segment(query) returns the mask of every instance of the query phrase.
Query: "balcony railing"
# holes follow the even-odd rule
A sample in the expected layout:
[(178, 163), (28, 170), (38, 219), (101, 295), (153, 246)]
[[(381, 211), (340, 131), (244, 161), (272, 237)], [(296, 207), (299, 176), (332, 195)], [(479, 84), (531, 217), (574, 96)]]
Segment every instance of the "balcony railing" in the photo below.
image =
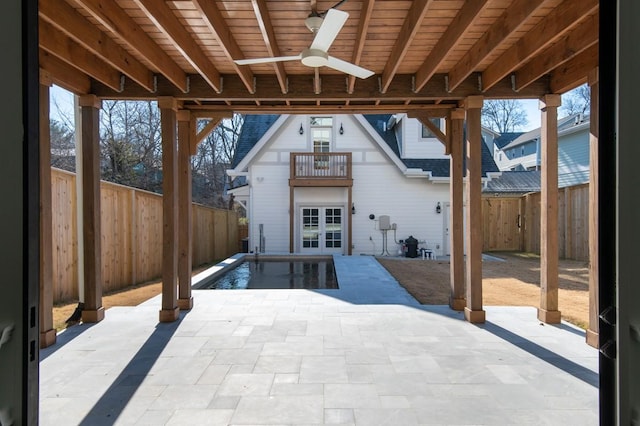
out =
[(290, 153), (290, 167), (291, 169), (290, 176), (292, 180), (320, 180), (324, 182), (328, 180), (352, 180), (352, 160), (351, 153), (310, 153)]

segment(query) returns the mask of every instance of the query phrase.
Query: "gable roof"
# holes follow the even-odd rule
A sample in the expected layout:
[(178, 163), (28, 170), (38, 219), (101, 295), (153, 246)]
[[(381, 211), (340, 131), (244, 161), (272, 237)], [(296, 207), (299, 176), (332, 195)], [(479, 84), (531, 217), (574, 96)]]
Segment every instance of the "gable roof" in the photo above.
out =
[(501, 135), (494, 139), (494, 143), (497, 147), (497, 148), (501, 149), (517, 138), (523, 134), (525, 133), (523, 132), (506, 132), (501, 134), (499, 134)]
[[(541, 135), (541, 128), (538, 128), (522, 134), (501, 148), (505, 149), (510, 149), (536, 139), (540, 139)], [(584, 122), (584, 120), (576, 124), (576, 118), (579, 114), (576, 114), (558, 119), (557, 128), (558, 126), (558, 132), (564, 131), (576, 125)]]
[[(392, 116), (391, 114), (367, 114), (362, 116), (400, 161), (409, 169), (418, 169), (424, 172), (430, 172), (432, 177), (448, 178), (450, 163), (449, 158), (423, 159), (400, 158), (399, 144), (394, 129), (388, 125)], [(256, 145), (264, 135), (278, 119), (281, 115), (245, 115), (243, 125), (232, 164), (232, 168), (236, 167)], [(482, 147), (482, 175), (486, 177), (489, 172), (500, 172), (488, 147), (483, 142)]]

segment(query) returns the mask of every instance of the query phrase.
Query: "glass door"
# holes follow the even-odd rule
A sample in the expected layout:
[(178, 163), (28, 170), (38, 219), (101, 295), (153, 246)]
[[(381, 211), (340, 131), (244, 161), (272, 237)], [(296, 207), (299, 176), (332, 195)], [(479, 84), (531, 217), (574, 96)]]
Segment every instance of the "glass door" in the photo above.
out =
[(341, 207), (303, 207), (301, 210), (301, 223), (302, 227), (301, 232), (302, 241), (301, 248), (301, 253), (321, 253), (325, 254), (336, 253), (343, 253), (344, 249), (343, 234), (344, 236), (343, 221), (343, 215), (344, 209)]

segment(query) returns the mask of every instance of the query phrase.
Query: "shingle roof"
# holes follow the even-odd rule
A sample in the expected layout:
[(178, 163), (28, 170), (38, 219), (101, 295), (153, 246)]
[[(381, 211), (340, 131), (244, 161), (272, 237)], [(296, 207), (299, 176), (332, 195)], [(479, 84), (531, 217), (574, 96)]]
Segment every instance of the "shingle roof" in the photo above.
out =
[(483, 190), (484, 193), (518, 193), (539, 192), (541, 187), (540, 184), (540, 171), (504, 171), (499, 177), (491, 179)]
[[(239, 137), (235, 155), (232, 164), (232, 168), (237, 166), (279, 117), (279, 115), (245, 115), (243, 127)], [(399, 147), (395, 131), (387, 126), (392, 115), (388, 114), (369, 114), (363, 116), (394, 153), (400, 158)], [(400, 159), (409, 168), (415, 168), (431, 172), (433, 177), (449, 177), (449, 158), (440, 158), (438, 159)], [(499, 171), (486, 144), (482, 143), (482, 173), (484, 177), (489, 172), (495, 172)]]
[(275, 122), (279, 117), (279, 115), (245, 115), (242, 127), (238, 140), (234, 157), (231, 167), (235, 168), (256, 144), (260, 139)]
[(508, 144), (523, 134), (525, 132), (505, 132), (507, 133), (502, 133), (499, 137), (495, 138), (494, 141), (495, 145), (500, 149), (501, 149)]

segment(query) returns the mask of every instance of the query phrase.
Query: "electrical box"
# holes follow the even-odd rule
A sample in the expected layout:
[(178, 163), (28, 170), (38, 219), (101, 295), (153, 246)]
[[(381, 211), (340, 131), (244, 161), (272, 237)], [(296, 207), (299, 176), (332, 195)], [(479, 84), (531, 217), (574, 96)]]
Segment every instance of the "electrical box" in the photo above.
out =
[(387, 230), (391, 229), (391, 225), (390, 216), (386, 215), (381, 215), (379, 218), (379, 229), (382, 230)]

